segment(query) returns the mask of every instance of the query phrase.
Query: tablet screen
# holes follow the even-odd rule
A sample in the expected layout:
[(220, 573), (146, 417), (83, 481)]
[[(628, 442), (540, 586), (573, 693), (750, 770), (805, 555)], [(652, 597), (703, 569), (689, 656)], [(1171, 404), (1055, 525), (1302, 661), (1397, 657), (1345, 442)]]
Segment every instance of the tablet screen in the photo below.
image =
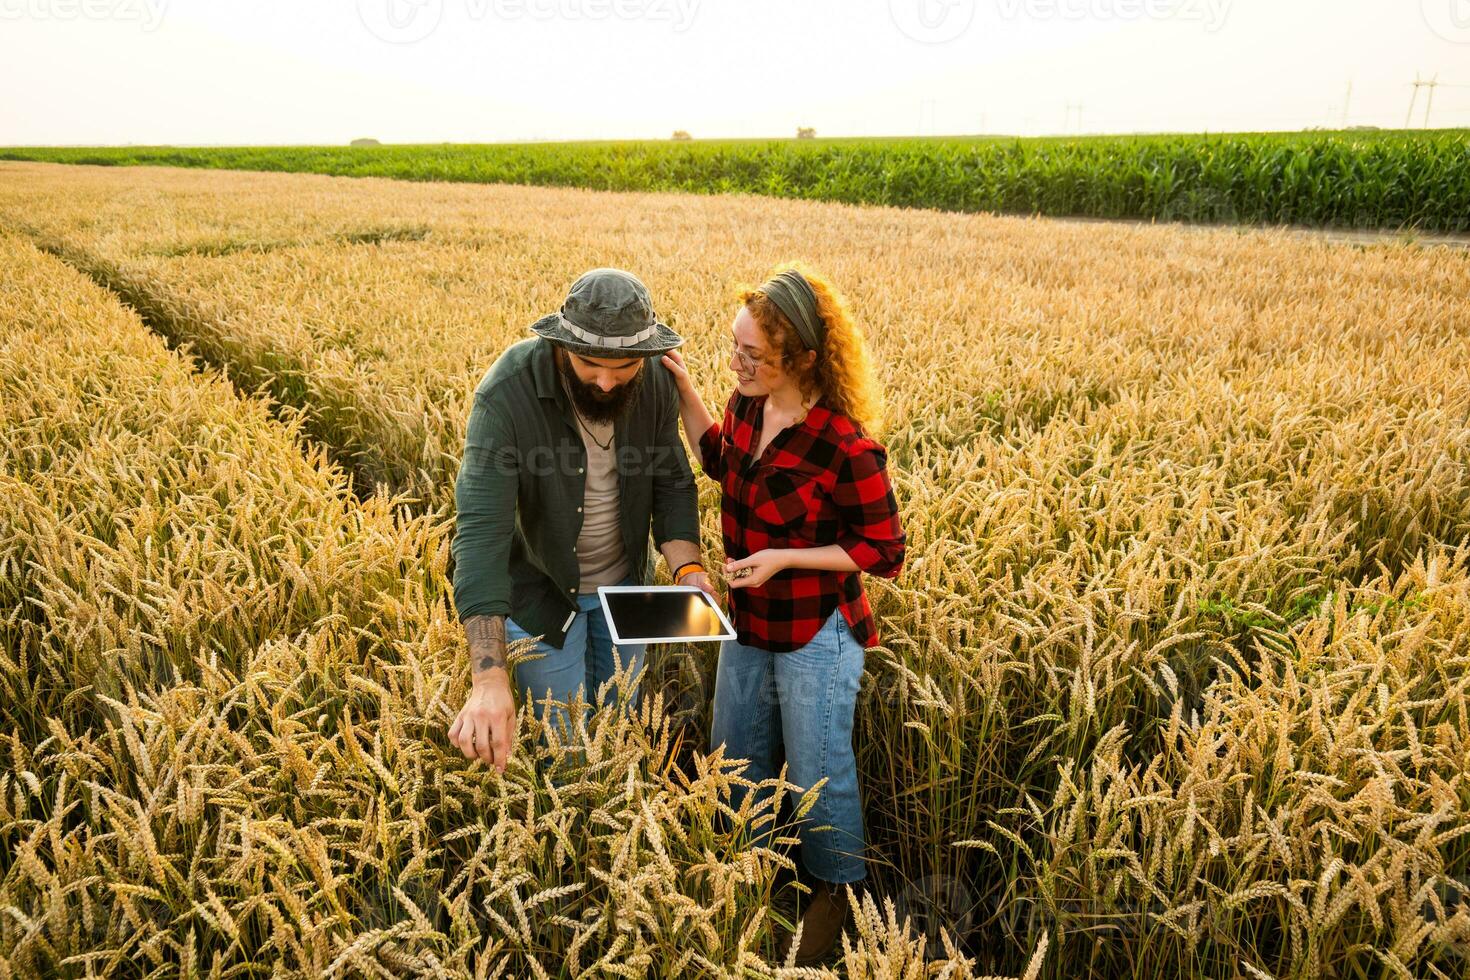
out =
[(729, 638), (733, 635), (712, 605), (701, 591), (685, 589), (636, 589), (620, 590), (608, 588), (600, 590), (615, 635), (625, 642), (671, 641), (685, 639)]

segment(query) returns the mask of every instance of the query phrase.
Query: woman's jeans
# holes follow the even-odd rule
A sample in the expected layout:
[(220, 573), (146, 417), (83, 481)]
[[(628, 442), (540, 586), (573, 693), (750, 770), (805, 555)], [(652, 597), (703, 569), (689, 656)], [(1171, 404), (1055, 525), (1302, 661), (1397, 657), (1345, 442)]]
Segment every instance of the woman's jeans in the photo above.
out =
[[(519, 696), (529, 688), (536, 706), (534, 710), (537, 718), (544, 721), (547, 715), (545, 700), (549, 690), (552, 701), (552, 726), (560, 728), (569, 724), (565, 705), (579, 688), (585, 700), (595, 707), (598, 688), (614, 675), (613, 645), (598, 594), (594, 593), (577, 597), (579, 609), (560, 649), (540, 639), (513, 665), (515, 692)], [(616, 649), (623, 669), (631, 663), (634, 677), (643, 668), (645, 648), (642, 644), (619, 644)], [(530, 635), (508, 616), (506, 622), (507, 642), (525, 639)], [(629, 696), (630, 704), (636, 708), (641, 685), (635, 684)], [(617, 690), (614, 684), (605, 696), (607, 703), (615, 703)], [(566, 741), (575, 739), (576, 727), (564, 728)], [(635, 585), (630, 577), (619, 584)]]
[[(725, 759), (750, 759), (745, 776), (755, 783), (776, 776), (776, 752), (784, 745), (788, 780), (805, 791), (825, 776), (829, 781), (818, 790), (818, 798), (798, 829), (803, 863), (812, 876), (836, 884), (859, 881), (867, 875), (864, 863), (865, 837), (852, 736), (854, 715), (864, 663), (864, 648), (855, 640), (840, 610), (836, 610), (810, 642), (795, 651), (775, 653), (731, 640), (723, 641), (718, 662), (710, 746), (725, 745)], [(748, 789), (735, 786), (731, 805), (738, 810)], [(791, 792), (794, 807), (802, 794)]]

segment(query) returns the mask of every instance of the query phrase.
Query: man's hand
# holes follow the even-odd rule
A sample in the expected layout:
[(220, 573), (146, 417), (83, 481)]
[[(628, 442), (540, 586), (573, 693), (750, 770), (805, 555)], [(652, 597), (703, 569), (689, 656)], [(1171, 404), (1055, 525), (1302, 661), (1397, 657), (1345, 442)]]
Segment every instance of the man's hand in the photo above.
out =
[(727, 581), (731, 588), (745, 588), (758, 587), (766, 583), (773, 575), (789, 566), (788, 555), (790, 549), (762, 549), (743, 559), (726, 561), (724, 570)]
[(707, 572), (700, 570), (692, 570), (684, 575), (676, 584), (690, 586), (695, 586), (707, 593), (710, 597), (718, 602), (719, 596), (715, 587), (711, 582)]
[(718, 601), (719, 597), (702, 564), (699, 544), (695, 541), (675, 540), (664, 541), (661, 550), (671, 574), (691, 564), (698, 566), (690, 568), (674, 581), (676, 585), (696, 586)]
[(491, 672), (500, 675), (498, 679), (493, 676), (474, 683), (463, 707), (449, 729), (450, 742), (459, 747), (466, 759), (478, 758), (503, 774), (512, 751), (516, 714), (507, 674), (503, 669)]
[(449, 741), (458, 747), (466, 758), (478, 758), (503, 773), (512, 751), (515, 725), (515, 706), (510, 687), (505, 648), (504, 617), (477, 615), (466, 620), (464, 627), (469, 644), (473, 683), (465, 704), (448, 730)]

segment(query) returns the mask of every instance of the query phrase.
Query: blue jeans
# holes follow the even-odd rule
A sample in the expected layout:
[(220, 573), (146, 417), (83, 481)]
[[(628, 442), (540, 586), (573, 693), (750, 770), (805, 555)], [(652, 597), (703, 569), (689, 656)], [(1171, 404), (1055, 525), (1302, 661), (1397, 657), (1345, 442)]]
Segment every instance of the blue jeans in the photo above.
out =
[[(545, 700), (549, 691), (554, 702), (552, 724), (559, 728), (568, 725), (567, 702), (579, 689), (587, 701), (595, 703), (599, 687), (614, 675), (613, 644), (598, 595), (594, 593), (577, 597), (579, 609), (560, 649), (540, 640), (513, 665), (515, 692), (521, 695), (529, 688), (537, 719), (546, 720)], [(620, 645), (616, 649), (624, 669), (632, 662), (634, 675), (643, 668), (645, 648), (642, 644)], [(521, 640), (531, 636), (511, 618), (506, 617), (506, 641)], [(640, 685), (635, 685), (629, 696), (631, 705), (637, 707)], [(606, 696), (607, 704), (615, 701), (618, 688), (613, 684)], [(575, 727), (567, 727), (565, 739), (570, 741), (576, 731)], [(624, 578), (622, 585), (636, 585), (631, 578)]]
[[(803, 863), (812, 876), (837, 885), (865, 878), (865, 836), (852, 737), (854, 715), (864, 663), (864, 648), (855, 640), (840, 610), (835, 610), (811, 641), (795, 651), (775, 653), (727, 639), (722, 645), (718, 662), (710, 741), (711, 749), (724, 743), (726, 759), (749, 759), (745, 777), (756, 782), (776, 776), (776, 749), (783, 744), (788, 766), (787, 779), (805, 791), (825, 776), (828, 780), (798, 829)], [(748, 789), (735, 786), (731, 805), (738, 810)], [(801, 793), (791, 792), (793, 808)]]

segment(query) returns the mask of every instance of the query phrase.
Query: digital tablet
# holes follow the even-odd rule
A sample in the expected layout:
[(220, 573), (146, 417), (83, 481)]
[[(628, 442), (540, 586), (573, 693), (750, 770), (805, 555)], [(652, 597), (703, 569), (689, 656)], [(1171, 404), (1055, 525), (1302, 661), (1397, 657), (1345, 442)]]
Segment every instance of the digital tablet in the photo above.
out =
[(603, 586), (598, 588), (599, 597), (614, 644), (639, 644), (708, 641), (734, 639), (736, 634), (725, 614), (708, 594), (695, 586)]

